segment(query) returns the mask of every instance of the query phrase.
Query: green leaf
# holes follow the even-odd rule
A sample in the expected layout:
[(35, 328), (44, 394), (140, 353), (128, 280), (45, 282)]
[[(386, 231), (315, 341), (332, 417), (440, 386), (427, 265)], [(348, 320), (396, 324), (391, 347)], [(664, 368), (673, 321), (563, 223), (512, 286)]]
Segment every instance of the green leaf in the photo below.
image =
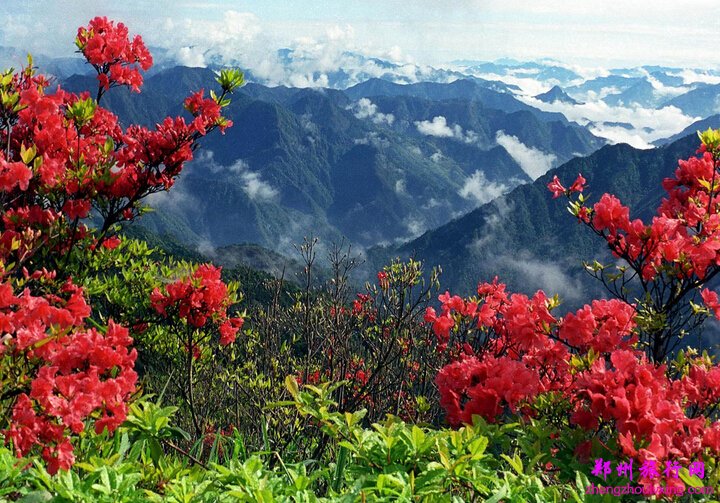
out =
[(524, 474), (524, 470), (522, 461), (517, 452), (512, 458), (505, 454), (501, 454), (501, 457), (507, 461), (510, 465), (516, 472), (517, 474), (522, 475)]
[(17, 501), (20, 503), (40, 503), (52, 500), (53, 496), (48, 492), (43, 490), (44, 491), (34, 491), (26, 495)]
[(292, 375), (288, 375), (285, 380), (286, 387), (291, 395), (296, 402), (299, 396), (299, 387), (296, 378)]
[(679, 475), (683, 482), (695, 488), (699, 487), (703, 487), (703, 481), (698, 477), (696, 475), (690, 476), (689, 472), (687, 468), (680, 468)]
[(151, 459), (156, 466), (160, 465), (159, 464), (159, 460), (163, 454), (163, 450), (161, 445), (159, 441), (155, 438), (149, 438), (148, 441), (148, 446), (150, 450), (150, 455)]

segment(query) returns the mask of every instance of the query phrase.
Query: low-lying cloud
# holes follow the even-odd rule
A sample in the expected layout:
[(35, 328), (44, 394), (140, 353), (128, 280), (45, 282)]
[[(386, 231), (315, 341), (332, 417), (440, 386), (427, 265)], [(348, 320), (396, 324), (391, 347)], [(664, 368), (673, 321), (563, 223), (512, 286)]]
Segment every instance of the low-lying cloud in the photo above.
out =
[(567, 274), (561, 265), (537, 257), (527, 251), (517, 253), (502, 255), (492, 259), (498, 268), (517, 274), (524, 285), (525, 290), (543, 290), (551, 296), (557, 293), (566, 301), (573, 302), (583, 300), (583, 285), (579, 278)]
[(273, 200), (278, 197), (279, 191), (263, 179), (260, 173), (251, 170), (249, 165), (244, 159), (237, 159), (232, 165), (222, 165), (215, 160), (213, 151), (208, 150), (203, 150), (193, 162), (199, 169), (207, 170), (213, 174), (238, 177), (242, 182), (242, 190), (251, 200), (260, 202)]
[(426, 136), (431, 136), (443, 138), (450, 138), (467, 143), (475, 143), (478, 139), (478, 134), (471, 130), (463, 131), (463, 129), (459, 124), (449, 125), (445, 116), (436, 116), (431, 120), (417, 121), (414, 123), (419, 133)]
[[(530, 105), (545, 111), (562, 113), (570, 120), (584, 126), (589, 126), (590, 131), (597, 136), (605, 138), (614, 143), (627, 143), (636, 148), (652, 148), (652, 142), (660, 139), (669, 137), (680, 132), (700, 118), (687, 116), (678, 107), (668, 106), (658, 109), (640, 107), (636, 105), (630, 106), (611, 106), (600, 100), (587, 101), (581, 104), (574, 105), (557, 101), (551, 104), (529, 97), (522, 97), (523, 101)], [(603, 125), (604, 122), (613, 123), (625, 123), (632, 124), (633, 128), (629, 129)]]
[(386, 124), (389, 126), (393, 124), (395, 120), (395, 116), (390, 113), (383, 113), (378, 111), (377, 105), (367, 98), (361, 98), (359, 101), (349, 107), (353, 112), (356, 118), (361, 119), (368, 119), (377, 124)]
[(250, 171), (245, 171), (240, 176), (243, 182), (243, 190), (250, 199), (254, 201), (266, 201), (274, 199), (278, 195), (278, 191), (266, 182), (262, 180), (259, 173)]
[(462, 188), (458, 192), (460, 196), (466, 199), (474, 200), (478, 205), (485, 204), (507, 192), (508, 187), (503, 184), (489, 181), (482, 170), (476, 170), (471, 176), (467, 177)]
[(518, 164), (521, 168), (533, 181), (543, 175), (552, 168), (557, 158), (554, 154), (547, 154), (538, 149), (523, 144), (517, 137), (506, 134), (503, 130), (499, 130), (496, 134), (496, 142), (505, 149), (508, 153)]

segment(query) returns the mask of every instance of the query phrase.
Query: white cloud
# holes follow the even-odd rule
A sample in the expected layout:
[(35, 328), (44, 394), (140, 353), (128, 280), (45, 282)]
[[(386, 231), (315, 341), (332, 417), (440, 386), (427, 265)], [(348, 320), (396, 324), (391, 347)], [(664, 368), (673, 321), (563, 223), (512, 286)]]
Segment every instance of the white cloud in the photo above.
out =
[[(425, 223), (416, 218), (411, 216), (406, 218), (405, 226), (409, 233), (409, 239), (415, 238), (421, 235), (426, 229)], [(408, 238), (404, 238), (400, 241), (406, 241)]]
[(639, 149), (650, 149), (654, 146), (648, 142), (642, 137), (648, 135), (642, 135), (635, 129), (629, 129), (621, 126), (617, 126), (598, 123), (589, 126), (590, 132), (599, 137), (606, 138), (611, 144), (625, 143)]
[(426, 210), (436, 208), (442, 206), (442, 205), (438, 200), (433, 197), (432, 197), (430, 198), (429, 198), (426, 204), (421, 207), (421, 208)]
[(375, 131), (371, 131), (362, 138), (355, 139), (354, 142), (355, 145), (371, 145), (379, 149), (383, 149), (389, 147), (390, 143), (388, 139), (382, 136)]
[(713, 84), (720, 84), (720, 76), (716, 73), (711, 73), (707, 71), (703, 71), (691, 69), (684, 69), (678, 72), (671, 73), (668, 75), (682, 77), (684, 84), (700, 83)]
[(362, 98), (357, 102), (347, 108), (352, 110), (356, 118), (361, 119), (369, 119), (376, 124), (383, 124), (392, 125), (395, 120), (395, 116), (390, 113), (385, 114), (377, 111), (377, 104), (373, 104), (371, 100), (367, 98)]
[(500, 196), (507, 191), (508, 187), (501, 183), (490, 182), (482, 171), (476, 170), (471, 176), (467, 177), (463, 186), (458, 193), (462, 197), (466, 199), (474, 199), (478, 205), (484, 204)]
[(197, 251), (207, 257), (213, 258), (217, 258), (217, 249), (209, 239), (201, 239), (196, 246)]
[(196, 211), (200, 204), (197, 198), (191, 192), (187, 190), (182, 182), (182, 177), (173, 187), (172, 190), (151, 194), (144, 200), (148, 205), (153, 208), (175, 214), (186, 214), (190, 212)]
[(426, 120), (420, 121), (415, 121), (414, 123), (419, 133), (426, 136), (430, 136), (446, 138), (451, 138), (468, 143), (473, 143), (477, 141), (478, 137), (477, 133), (471, 130), (463, 131), (463, 129), (459, 124), (452, 125), (448, 125), (447, 120), (444, 116), (436, 116), (430, 121)]
[(665, 101), (690, 91), (692, 88), (688, 86), (669, 86), (664, 84), (646, 70), (641, 68), (639, 69), (647, 81), (652, 85), (654, 97), (658, 100)]
[(247, 162), (242, 159), (238, 159), (231, 165), (227, 166), (219, 164), (214, 157), (214, 152), (208, 149), (200, 150), (200, 151), (192, 162), (193, 169), (200, 169), (207, 170), (214, 174), (231, 173), (237, 175), (249, 170), (249, 166)]
[[(651, 142), (676, 134), (700, 118), (687, 116), (678, 107), (668, 106), (659, 109), (645, 108), (638, 106), (614, 107), (600, 100), (587, 102), (577, 105), (560, 102), (550, 104), (528, 97), (523, 97), (522, 101), (530, 105), (545, 111), (560, 112), (570, 120), (583, 125), (593, 122), (590, 128), (593, 133), (616, 143), (621, 142), (627, 143), (636, 148), (649, 148)], [(602, 126), (603, 122), (632, 124), (633, 129), (628, 129)]]
[(245, 171), (240, 176), (244, 183), (243, 188), (244, 191), (251, 200), (256, 201), (265, 201), (274, 199), (278, 195), (278, 191), (267, 183), (268, 182), (263, 181), (258, 173), (250, 171)]
[[(255, 14), (248, 12), (240, 12), (233, 10), (225, 10), (219, 19), (213, 20), (190, 18), (179, 19), (170, 17), (161, 18), (160, 26), (148, 30), (143, 33), (144, 38), (152, 45), (157, 45), (167, 48), (176, 60), (189, 63), (193, 66), (206, 66), (215, 57), (219, 57), (229, 62), (237, 59), (242, 55), (246, 55), (262, 31), (260, 20)], [(158, 25), (157, 18), (150, 22)]]
[[(259, 173), (251, 171), (248, 163), (244, 159), (239, 159), (229, 166), (222, 165), (215, 161), (213, 152), (209, 150), (203, 150), (192, 163), (199, 168), (207, 170), (214, 174), (239, 177), (242, 182), (242, 189), (249, 198), (254, 201), (269, 201), (275, 199), (279, 195), (279, 191), (268, 183), (264, 181)], [(190, 195), (185, 195), (181, 194), (181, 197)]]
[(522, 251), (500, 256), (492, 260), (498, 267), (519, 273), (523, 285), (526, 290), (534, 290), (541, 289), (551, 296), (557, 293), (565, 300), (572, 302), (583, 300), (583, 289), (582, 282), (577, 278), (569, 275), (561, 265), (541, 259), (526, 251)]
[(244, 173), (249, 170), (249, 166), (247, 162), (241, 159), (239, 159), (231, 165), (227, 167), (223, 168), (231, 173), (238, 174)]
[(526, 146), (516, 136), (508, 135), (501, 130), (496, 133), (496, 140), (518, 164), (529, 177), (534, 181), (552, 168), (557, 158), (554, 154), (547, 154), (536, 148)]
[(509, 203), (505, 196), (499, 196), (490, 203), (492, 207), (493, 212), (487, 216), (481, 229), (482, 235), (471, 242), (468, 247), (473, 254), (479, 257), (483, 257), (488, 254), (487, 245), (495, 240), (495, 236), (501, 232), (503, 224), (508, 220), (514, 208), (514, 204), (511, 200)]
[(500, 81), (510, 85), (514, 85), (520, 88), (522, 93), (530, 96), (534, 96), (549, 91), (552, 85), (531, 78), (523, 77), (517, 77), (511, 74), (502, 75), (494, 73), (471, 72), (475, 76), (487, 80), (496, 81)]
[(406, 185), (406, 181), (403, 179), (398, 179), (395, 184), (395, 192), (400, 195), (407, 194)]
[(179, 49), (175, 55), (178, 63), (183, 66), (194, 68), (198, 68), (206, 67), (205, 55), (202, 49), (198, 47), (190, 47), (186, 46)]
[[(427, 136), (444, 137), (455, 137), (455, 131), (448, 126), (446, 118), (443, 116), (436, 116), (430, 121), (416, 121), (415, 124), (419, 133)], [(458, 128), (461, 127), (457, 125), (454, 127)], [(459, 133), (462, 134), (461, 128)]]

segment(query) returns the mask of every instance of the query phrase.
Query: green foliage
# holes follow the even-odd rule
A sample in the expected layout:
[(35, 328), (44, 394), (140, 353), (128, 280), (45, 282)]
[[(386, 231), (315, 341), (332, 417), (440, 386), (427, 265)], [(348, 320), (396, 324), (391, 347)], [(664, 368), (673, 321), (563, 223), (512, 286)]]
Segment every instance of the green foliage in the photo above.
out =
[[(184, 434), (171, 426), (175, 407), (161, 407), (146, 400), (135, 404), (126, 423), (113, 436), (88, 434), (78, 449), (79, 460), (72, 470), (53, 476), (48, 475), (41, 463), (16, 459), (8, 449), (0, 448), (0, 501), (111, 502), (168, 501), (172, 502), (371, 501), (585, 501), (583, 494), (587, 479), (580, 472), (573, 484), (556, 484), (551, 473), (539, 469), (512, 437), (522, 431), (513, 427), (489, 425), (481, 421), (456, 431), (409, 424), (392, 415), (368, 428), (361, 426), (365, 411), (340, 413), (330, 397), (339, 384), (299, 387), (292, 377), (286, 381), (293, 400), (280, 406), (294, 408), (302, 417), (311, 417), (322, 429), (331, 448), (322, 460), (287, 463), (275, 452), (261, 452), (245, 456), (238, 436), (223, 457), (204, 466), (189, 457), (176, 457), (177, 451), (167, 447)], [(518, 448), (512, 456), (493, 454), (492, 448), (507, 443)]]

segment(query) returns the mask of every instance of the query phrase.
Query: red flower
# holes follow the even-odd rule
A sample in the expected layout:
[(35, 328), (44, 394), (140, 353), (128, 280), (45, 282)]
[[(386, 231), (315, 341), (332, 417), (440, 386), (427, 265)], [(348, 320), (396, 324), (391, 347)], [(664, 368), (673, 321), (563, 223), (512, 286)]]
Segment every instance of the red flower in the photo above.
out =
[(556, 175), (555, 175), (552, 180), (547, 186), (549, 190), (553, 193), (553, 199), (557, 198), (565, 193), (567, 189), (563, 186)]
[(33, 175), (32, 170), (22, 162), (6, 162), (3, 156), (0, 156), (0, 190), (8, 192), (12, 190), (16, 187), (23, 191), (28, 190), (30, 181)]
[(120, 245), (121, 241), (119, 237), (117, 236), (112, 236), (107, 238), (102, 242), (102, 246), (107, 249), (111, 250), (116, 248)]
[(96, 69), (98, 73), (98, 80), (102, 88), (107, 89), (113, 85), (129, 85), (133, 91), (138, 92), (143, 80), (137, 67), (146, 71), (152, 66), (152, 58), (139, 35), (130, 41), (127, 27), (122, 23), (116, 24), (105, 17), (96, 17), (90, 21), (87, 27), (80, 27), (77, 33), (76, 44), (85, 57)]
[(578, 174), (578, 176), (569, 189), (569, 192), (583, 192), (586, 183), (586, 179), (580, 174)]

